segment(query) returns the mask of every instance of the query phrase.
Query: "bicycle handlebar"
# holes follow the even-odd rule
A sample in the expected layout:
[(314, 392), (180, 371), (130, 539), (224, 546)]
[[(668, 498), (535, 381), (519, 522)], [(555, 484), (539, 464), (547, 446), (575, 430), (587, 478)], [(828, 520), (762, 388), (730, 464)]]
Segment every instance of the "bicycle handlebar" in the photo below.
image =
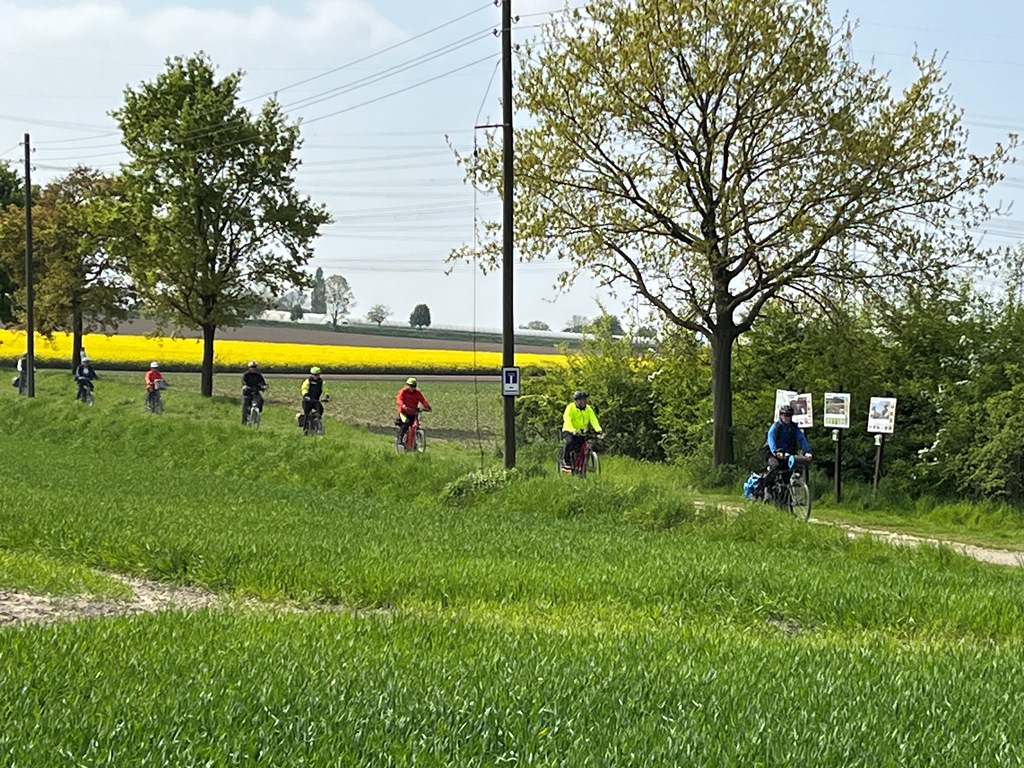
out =
[(808, 467), (812, 461), (812, 457), (805, 455), (797, 455), (793, 454), (786, 457), (787, 464), (790, 469), (795, 469)]

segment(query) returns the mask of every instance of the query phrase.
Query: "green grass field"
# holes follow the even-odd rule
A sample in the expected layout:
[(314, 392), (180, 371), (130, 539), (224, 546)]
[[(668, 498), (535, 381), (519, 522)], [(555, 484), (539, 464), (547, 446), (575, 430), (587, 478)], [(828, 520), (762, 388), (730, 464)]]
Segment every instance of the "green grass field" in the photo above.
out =
[[(173, 377), (162, 417), (144, 414), (138, 382), (113, 376), (100, 380), (94, 409), (74, 403), (69, 375), (43, 371), (35, 400), (0, 394), (0, 450), (5, 458), (0, 496), (0, 586), (32, 591), (115, 594), (110, 571), (199, 586), (236, 598), (215, 609), (0, 628), (0, 752), (8, 765), (305, 765), (326, 766), (663, 765), (742, 766), (1017, 765), (1023, 761), (1024, 605), (1020, 570), (984, 565), (939, 548), (896, 549), (825, 526), (804, 525), (758, 505), (737, 514), (698, 504), (670, 469), (608, 457), (602, 476), (584, 482), (551, 473), (550, 446), (523, 449), (517, 471), (504, 475), (493, 454), (461, 441), (437, 440), (424, 455), (396, 456), (383, 435), (331, 420), (325, 438), (304, 438), (292, 424), (294, 407), (272, 401), (260, 430), (245, 430), (222, 376), (223, 395), (204, 401), (185, 378)], [(340, 397), (332, 415), (389, 413), (392, 386), (371, 384)], [(432, 424), (442, 425), (467, 394), (438, 386)]]

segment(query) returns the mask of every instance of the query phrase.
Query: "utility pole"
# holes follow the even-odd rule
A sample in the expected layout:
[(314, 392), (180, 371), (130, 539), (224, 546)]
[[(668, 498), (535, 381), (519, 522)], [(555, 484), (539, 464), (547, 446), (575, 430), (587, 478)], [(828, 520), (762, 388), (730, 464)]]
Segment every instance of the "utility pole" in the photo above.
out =
[(26, 234), (26, 252), (25, 263), (27, 320), (26, 325), (27, 339), (26, 362), (21, 376), (26, 377), (27, 385), (26, 391), (28, 397), (35, 397), (34, 362), (34, 296), (33, 249), (32, 206), (30, 133), (24, 133), (25, 162), (25, 212)]
[[(502, 364), (505, 369), (515, 365), (513, 305), (513, 268), (514, 260), (513, 215), (513, 191), (514, 187), (513, 160), (513, 118), (511, 29), (512, 23), (511, 0), (502, 0), (502, 37), (503, 173), (503, 253), (502, 257), (503, 297)], [(508, 469), (514, 468), (516, 464), (515, 413), (515, 396), (506, 394), (503, 398), (504, 432), (504, 466)]]

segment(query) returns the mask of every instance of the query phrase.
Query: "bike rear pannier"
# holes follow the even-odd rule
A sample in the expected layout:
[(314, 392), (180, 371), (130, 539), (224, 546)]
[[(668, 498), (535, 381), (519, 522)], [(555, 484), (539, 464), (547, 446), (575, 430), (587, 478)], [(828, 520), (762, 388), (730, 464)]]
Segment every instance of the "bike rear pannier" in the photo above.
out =
[(756, 473), (752, 473), (745, 482), (743, 488), (745, 498), (750, 499), (756, 499), (760, 497), (761, 488), (760, 487), (762, 476)]
[(296, 423), (299, 428), (303, 428), (305, 425), (305, 414), (300, 412), (296, 414)]

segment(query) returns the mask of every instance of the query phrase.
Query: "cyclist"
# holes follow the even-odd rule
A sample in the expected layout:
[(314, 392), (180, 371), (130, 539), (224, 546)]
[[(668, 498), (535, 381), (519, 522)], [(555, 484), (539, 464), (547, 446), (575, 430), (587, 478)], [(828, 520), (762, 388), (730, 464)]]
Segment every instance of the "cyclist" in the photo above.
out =
[(767, 462), (767, 471), (761, 483), (762, 488), (769, 487), (775, 475), (783, 466), (786, 455), (796, 454), (800, 449), (809, 459), (812, 455), (811, 448), (806, 436), (801, 428), (793, 422), (794, 408), (789, 404), (780, 406), (777, 419), (768, 430), (764, 451)]
[(74, 376), (78, 387), (76, 399), (84, 402), (86, 399), (86, 393), (93, 390), (93, 382), (98, 376), (88, 357), (84, 355), (80, 358), (80, 363), (76, 368)]
[(247, 370), (242, 376), (242, 394), (243, 398), (242, 419), (242, 425), (246, 424), (249, 412), (254, 402), (260, 414), (265, 403), (261, 393), (268, 386), (264, 377), (258, 370), (257, 361), (249, 361)]
[(430, 411), (431, 407), (425, 397), (419, 389), (417, 379), (413, 377), (409, 377), (396, 396), (398, 415), (395, 422), (398, 429), (396, 436), (396, 446), (403, 445), (409, 428), (416, 417), (419, 410)]
[(594, 410), (588, 403), (588, 394), (584, 391), (578, 390), (573, 393), (573, 399), (567, 406), (563, 414), (562, 437), (565, 443), (562, 455), (563, 468), (571, 468), (572, 457), (584, 442), (586, 432), (589, 427), (600, 436), (603, 432)]
[(13, 386), (18, 389), (19, 394), (27, 394), (28, 383), (26, 375), (28, 368), (28, 355), (24, 353), (18, 360), (16, 366), (17, 375), (12, 382)]
[(163, 377), (159, 369), (159, 365), (157, 361), (150, 362), (150, 364), (145, 376), (147, 405), (151, 407), (154, 405), (155, 392), (162, 387)]
[(321, 368), (313, 365), (310, 369), (310, 375), (303, 381), (301, 386), (303, 419), (308, 418), (309, 413), (315, 408), (322, 419), (324, 409), (321, 397), (325, 402), (328, 398), (325, 388), (325, 384), (321, 377)]

